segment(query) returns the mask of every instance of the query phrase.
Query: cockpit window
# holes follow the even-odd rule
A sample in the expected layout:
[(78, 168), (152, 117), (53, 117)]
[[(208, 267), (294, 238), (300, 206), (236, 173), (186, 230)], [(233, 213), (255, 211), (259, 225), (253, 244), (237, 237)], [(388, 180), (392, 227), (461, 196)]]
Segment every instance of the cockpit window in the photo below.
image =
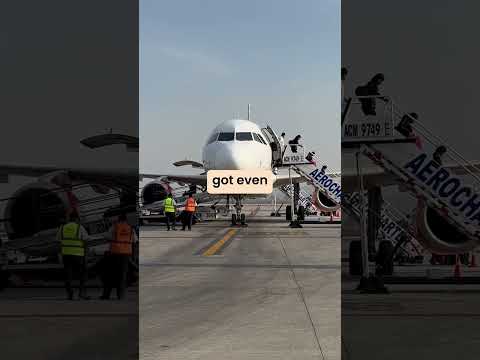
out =
[(267, 144), (261, 135), (257, 134), (258, 133), (253, 133), (254, 137), (256, 141), (265, 145), (267, 145)]
[(258, 134), (254, 133), (253, 134), (254, 140), (262, 144), (263, 144)]
[(234, 139), (234, 133), (232, 132), (227, 132), (223, 133), (219, 133), (219, 135), (217, 141), (233, 141)]
[(239, 141), (251, 141), (253, 140), (252, 135), (250, 132), (236, 132), (236, 140)]
[(219, 133), (215, 133), (209, 138), (208, 143), (209, 144), (213, 143), (217, 138), (218, 134)]

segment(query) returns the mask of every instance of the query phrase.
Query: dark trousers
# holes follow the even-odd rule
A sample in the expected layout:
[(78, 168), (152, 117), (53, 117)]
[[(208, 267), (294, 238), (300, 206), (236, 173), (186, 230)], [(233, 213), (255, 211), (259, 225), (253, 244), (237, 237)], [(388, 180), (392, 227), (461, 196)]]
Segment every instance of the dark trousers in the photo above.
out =
[(109, 254), (106, 259), (105, 273), (103, 294), (102, 297), (107, 299), (110, 298), (111, 292), (114, 287), (116, 288), (117, 298), (119, 299), (123, 299), (125, 295), (127, 279), (128, 263), (129, 263), (130, 255), (116, 254)]
[(69, 298), (73, 298), (72, 282), (74, 275), (74, 273), (78, 273), (79, 283), (79, 295), (85, 295), (85, 284), (87, 277), (87, 271), (85, 257), (83, 256), (63, 255), (63, 262), (65, 274), (65, 287)]
[(192, 223), (193, 219), (193, 215), (194, 213), (189, 211), (185, 211), (184, 215), (183, 228), (181, 229), (185, 230), (185, 227), (188, 226), (188, 229), (191, 230)]
[(172, 228), (175, 229), (175, 222), (176, 224), (175, 217), (175, 212), (165, 212), (167, 224), (167, 229), (170, 230), (170, 224), (172, 224)]

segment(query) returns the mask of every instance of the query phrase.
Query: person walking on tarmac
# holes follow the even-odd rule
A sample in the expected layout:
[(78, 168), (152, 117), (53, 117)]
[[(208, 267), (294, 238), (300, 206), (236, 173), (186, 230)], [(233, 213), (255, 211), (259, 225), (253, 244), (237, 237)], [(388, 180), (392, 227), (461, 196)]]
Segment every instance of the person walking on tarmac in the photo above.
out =
[(138, 240), (136, 233), (133, 227), (128, 224), (126, 215), (123, 212), (118, 218), (118, 222), (113, 225), (109, 232), (111, 237), (110, 242), (110, 249), (107, 257), (108, 261), (107, 266), (107, 275), (104, 284), (103, 294), (99, 299), (106, 300), (110, 299), (110, 295), (113, 287), (116, 287), (117, 299), (122, 300), (125, 296), (125, 292), (127, 284), (127, 276), (129, 261), (133, 253), (133, 246)]
[(185, 218), (183, 224), (182, 230), (185, 231), (185, 228), (188, 224), (188, 230), (191, 231), (191, 228), (194, 214), (197, 206), (198, 206), (192, 194), (190, 192), (189, 196), (186, 201), (185, 206)]
[(172, 223), (172, 230), (176, 230), (175, 226), (176, 224), (176, 203), (174, 199), (173, 198), (171, 193), (169, 193), (164, 201), (164, 210), (166, 218), (167, 224), (167, 231), (170, 231), (170, 223)]
[(61, 253), (65, 274), (65, 286), (69, 300), (73, 300), (74, 294), (72, 287), (72, 283), (74, 272), (79, 272), (79, 298), (87, 300), (90, 298), (86, 295), (85, 285), (87, 278), (87, 265), (86, 261), (88, 234), (84, 227), (80, 223), (79, 215), (74, 211), (68, 215), (69, 221), (65, 224), (61, 226), (57, 234), (57, 239), (61, 245)]

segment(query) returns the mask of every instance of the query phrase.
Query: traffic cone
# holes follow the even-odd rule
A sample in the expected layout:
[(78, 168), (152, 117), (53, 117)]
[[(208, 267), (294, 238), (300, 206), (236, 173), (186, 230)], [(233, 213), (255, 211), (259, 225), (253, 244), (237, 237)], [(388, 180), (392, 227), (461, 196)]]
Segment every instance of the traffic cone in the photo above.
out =
[(477, 266), (476, 263), (476, 257), (474, 252), (472, 252), (471, 256), (471, 260), (469, 266), (469, 267), (473, 267), (472, 268)]
[(454, 270), (454, 277), (458, 279), (461, 278), (460, 264), (459, 260), (459, 256), (457, 254), (456, 256), (456, 260)]

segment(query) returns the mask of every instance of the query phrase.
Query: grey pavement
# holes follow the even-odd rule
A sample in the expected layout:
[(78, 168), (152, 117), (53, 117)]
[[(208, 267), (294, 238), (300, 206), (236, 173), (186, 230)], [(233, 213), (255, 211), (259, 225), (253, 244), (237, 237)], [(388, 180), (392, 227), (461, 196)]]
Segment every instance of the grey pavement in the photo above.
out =
[(306, 225), (301, 229), (291, 229), (283, 219), (268, 217), (270, 210), (260, 210), (245, 228), (235, 228), (234, 235), (212, 254), (215, 247), (231, 229), (227, 221), (215, 221), (196, 225), (191, 232), (174, 231), (167, 232), (163, 226), (142, 227), (140, 235), (141, 250), (140, 279), (140, 359), (243, 359), (340, 359), (340, 225)]

